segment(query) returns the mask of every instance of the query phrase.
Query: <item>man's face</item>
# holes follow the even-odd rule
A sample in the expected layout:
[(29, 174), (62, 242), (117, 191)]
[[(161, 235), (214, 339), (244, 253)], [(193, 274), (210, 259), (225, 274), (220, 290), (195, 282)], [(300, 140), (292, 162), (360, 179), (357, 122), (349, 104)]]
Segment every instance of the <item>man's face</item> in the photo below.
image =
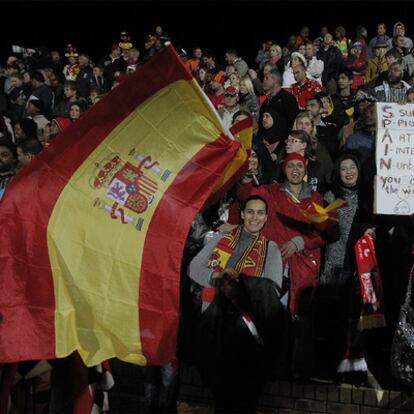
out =
[(136, 60), (138, 59), (140, 54), (138, 50), (136, 49), (131, 49), (129, 52), (129, 58), (132, 60)]
[(315, 46), (311, 43), (307, 44), (306, 43), (305, 50), (305, 56), (308, 58), (312, 58), (314, 56), (315, 52)]
[(238, 95), (235, 95), (225, 94), (224, 99), (224, 106), (227, 108), (232, 108), (236, 106), (239, 100), (239, 99)]
[(210, 67), (214, 65), (214, 61), (212, 57), (210, 57), (204, 56), (202, 59), (203, 64), (208, 67)]
[(76, 91), (71, 88), (67, 86), (64, 86), (64, 94), (66, 98), (70, 98), (75, 96), (76, 95)]
[(394, 63), (398, 61), (394, 56), (390, 55), (391, 56), (387, 56), (386, 59), (388, 66), (389, 67)]
[(396, 35), (400, 36), (398, 35), (404, 36), (405, 34), (405, 29), (403, 25), (398, 25), (397, 27), (396, 25), (395, 31), (395, 35)]
[(386, 32), (385, 26), (382, 24), (381, 24), (377, 26), (377, 32), (379, 36), (383, 36)]
[(386, 48), (378, 47), (374, 49), (374, 52), (375, 56), (380, 58), (384, 57), (384, 56), (386, 52)]
[(348, 79), (348, 77), (344, 74), (343, 73), (339, 75), (338, 80), (338, 86), (340, 90), (347, 89), (345, 88), (351, 87), (352, 83), (352, 80)]
[(4, 146), (0, 146), (0, 172), (4, 173), (8, 172), (12, 170), (15, 164), (15, 159), (12, 152), (11, 153), (10, 149)]
[(300, 160), (292, 160), (290, 161), (289, 161), (285, 169), (286, 178), (290, 184), (297, 184), (295, 185), (302, 183), (303, 179), (305, 175), (305, 167), (302, 161)]
[(307, 112), (314, 117), (319, 117), (320, 115), (320, 107), (317, 101), (315, 100), (308, 100), (307, 104), (306, 109)]
[(414, 92), (412, 92), (408, 94), (407, 99), (407, 103), (414, 103)]
[(234, 63), (235, 57), (233, 54), (227, 53), (225, 55), (225, 59), (226, 61), (229, 65)]
[(17, 77), (12, 77), (10, 78), (11, 84), (14, 88), (19, 88), (23, 84), (22, 80), (21, 80)]
[(77, 63), (77, 58), (72, 56), (71, 55), (68, 59), (70, 65), (73, 65)]
[(292, 47), (296, 45), (296, 36), (292, 35), (290, 36), (289, 37), (288, 42), (289, 46), (293, 46)]
[(270, 72), (272, 68), (272, 66), (270, 65), (265, 65), (263, 69), (263, 72), (264, 76)]
[(93, 70), (93, 75), (96, 77), (101, 77), (103, 76), (103, 72), (101, 68), (99, 67), (94, 67)]
[(52, 51), (51, 53), (51, 57), (53, 62), (58, 62), (60, 59), (60, 55), (58, 51)]
[(38, 114), (38, 110), (36, 106), (35, 106), (30, 102), (29, 102), (27, 107), (27, 111), (26, 109), (28, 115), (32, 116)]
[(326, 27), (321, 27), (320, 32), (321, 37), (324, 38), (324, 37), (328, 32), (328, 28)]
[(112, 51), (112, 56), (115, 58), (119, 58), (121, 53), (119, 48), (117, 48)]
[(246, 205), (244, 209), (241, 213), (242, 218), (244, 223), (243, 226), (246, 231), (254, 235), (258, 235), (263, 228), (266, 223), (267, 219), (266, 205), (262, 200), (256, 199), (258, 200), (250, 200)]
[(276, 78), (270, 73), (267, 73), (264, 77), (263, 84), (263, 88), (265, 92), (269, 91), (274, 88), (277, 82)]
[(355, 55), (358, 59), (361, 55), (362, 51), (360, 48), (354, 47), (356, 48), (352, 48), (351, 50), (351, 54)]
[(50, 137), (52, 138), (56, 136), (60, 133), (60, 130), (56, 122), (52, 122), (50, 128)]
[(302, 66), (298, 65), (293, 68), (293, 74), (296, 81), (297, 82), (300, 84), (304, 81), (306, 77), (306, 73)]
[(333, 38), (331, 34), (327, 33), (324, 37), (324, 41), (325, 45), (331, 45), (333, 40)]
[(388, 77), (390, 85), (391, 84), (395, 84), (399, 83), (402, 79), (402, 72), (401, 65), (399, 64), (395, 64), (391, 66), (388, 72)]
[(200, 48), (196, 48), (195, 50), (194, 48), (193, 54), (194, 58), (199, 59), (202, 57), (202, 50)]
[(21, 148), (22, 147), (18, 147), (17, 150), (17, 156), (18, 162), (22, 165), (27, 165), (31, 162), (32, 158), (31, 154), (24, 153)]
[(396, 40), (396, 44), (398, 48), (404, 48), (404, 37), (402, 36), (398, 36)]
[(300, 34), (303, 39), (307, 39), (309, 36), (309, 30), (308, 28), (304, 28), (302, 29)]

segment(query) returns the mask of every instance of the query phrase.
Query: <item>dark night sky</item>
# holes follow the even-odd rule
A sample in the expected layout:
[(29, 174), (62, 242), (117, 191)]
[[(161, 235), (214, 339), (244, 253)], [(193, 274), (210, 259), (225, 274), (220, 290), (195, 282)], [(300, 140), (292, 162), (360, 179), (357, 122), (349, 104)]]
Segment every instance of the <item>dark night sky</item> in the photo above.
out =
[(254, 61), (255, 53), (265, 39), (273, 39), (283, 46), (286, 42), (289, 34), (298, 33), (302, 25), (308, 25), (311, 30), (311, 38), (317, 37), (320, 26), (327, 25), (333, 33), (335, 26), (344, 25), (353, 38), (355, 25), (362, 24), (368, 28), (369, 37), (375, 33), (376, 25), (379, 21), (385, 21), (391, 33), (394, 22), (401, 20), (406, 23), (407, 36), (414, 37), (414, 23), (410, 25), (408, 17), (414, 16), (414, 2), (368, 1), (330, 1), (318, 2), (312, 1), (224, 2), (172, 2), (124, 2), (102, 1), (68, 2), (64, 1), (46, 2), (15, 1), (2, 3), (2, 23), (0, 27), (1, 44), (0, 51), (2, 64), (11, 50), (11, 43), (29, 47), (36, 47), (43, 44), (64, 53), (67, 42), (75, 44), (79, 52), (88, 52), (94, 59), (98, 59), (109, 51), (112, 43), (119, 41), (119, 33), (125, 29), (132, 37), (133, 44), (142, 50), (145, 35), (153, 32), (157, 24), (162, 25), (167, 33), (171, 36), (176, 47), (184, 47), (189, 53), (193, 46), (210, 47), (216, 50), (221, 60), (225, 47), (236, 47), (249, 63)]

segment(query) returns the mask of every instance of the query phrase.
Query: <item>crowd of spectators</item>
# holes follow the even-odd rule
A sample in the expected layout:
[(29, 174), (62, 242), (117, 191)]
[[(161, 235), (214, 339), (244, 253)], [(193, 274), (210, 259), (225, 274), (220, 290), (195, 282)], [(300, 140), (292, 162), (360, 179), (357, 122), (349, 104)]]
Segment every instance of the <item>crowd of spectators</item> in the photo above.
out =
[[(272, 375), (305, 380), (366, 382), (368, 370), (374, 371), (382, 378), (387, 378), (387, 364), (392, 337), (407, 283), (408, 270), (412, 262), (414, 229), (412, 216), (379, 216), (373, 214), (373, 178), (375, 174), (376, 102), (414, 103), (414, 48), (402, 22), (397, 22), (389, 33), (384, 23), (379, 23), (375, 34), (368, 36), (366, 27), (358, 26), (353, 32), (340, 25), (332, 31), (325, 26), (312, 38), (308, 27), (303, 27), (284, 44), (281, 39), (264, 41), (252, 66), (235, 49), (229, 48), (221, 58), (212, 49), (194, 48), (190, 55), (183, 51), (180, 56), (216, 109), (226, 128), (230, 128), (240, 120), (251, 117), (254, 125), (254, 141), (248, 171), (220, 202), (203, 211), (193, 224), (184, 258), (191, 284), (188, 294), (197, 296), (198, 288), (217, 288), (219, 280), (235, 281), (234, 268), (225, 267), (213, 273), (211, 255), (215, 248), (224, 249), (223, 235), (230, 234), (246, 248), (259, 234), (269, 240), (274, 261), (278, 263), (273, 273), (270, 263), (259, 269), (276, 284), (281, 307), (289, 317), (282, 333), (287, 346), (280, 346), (284, 362)], [(0, 197), (19, 168), (27, 164), (67, 127), (167, 44), (170, 39), (158, 26), (154, 35), (146, 38), (145, 51), (137, 50), (127, 33), (121, 33), (121, 41), (112, 45), (107, 55), (95, 62), (87, 52), (78, 53), (74, 45), (68, 45), (65, 55), (42, 48), (33, 53), (26, 50), (8, 57), (0, 78)], [(382, 279), (386, 327), (364, 328), (358, 325), (363, 301), (353, 245), (364, 235), (369, 235), (375, 244)], [(292, 206), (327, 205), (339, 199), (344, 199), (347, 204), (338, 210), (336, 223), (328, 228), (312, 225), (291, 214)], [(226, 405), (219, 390), (223, 384), (212, 379), (216, 373), (202, 366), (201, 370), (218, 395), (216, 403)], [(179, 348), (184, 360), (198, 362), (197, 354), (185, 338)], [(188, 302), (198, 302), (183, 298), (183, 312), (194, 312)], [(199, 300), (200, 314), (209, 311), (204, 297)], [(223, 364), (246, 364), (226, 355)], [(200, 321), (184, 315), (184, 322), (191, 325)], [(240, 265), (241, 249), (233, 265)], [(255, 237), (243, 239), (243, 231)], [(258, 267), (253, 276), (261, 276)], [(173, 382), (174, 372), (167, 377)], [(240, 391), (244, 385), (236, 381)]]

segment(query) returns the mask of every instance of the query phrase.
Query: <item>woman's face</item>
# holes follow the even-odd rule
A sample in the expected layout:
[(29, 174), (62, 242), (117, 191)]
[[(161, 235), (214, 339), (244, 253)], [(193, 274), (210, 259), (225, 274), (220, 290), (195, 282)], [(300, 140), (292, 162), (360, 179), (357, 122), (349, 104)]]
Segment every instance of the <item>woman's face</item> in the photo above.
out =
[(358, 59), (360, 57), (362, 52), (360, 48), (352, 48), (351, 50), (351, 54), (355, 55)]
[(230, 65), (226, 67), (225, 73), (227, 77), (230, 77), (231, 74), (236, 72), (236, 70), (234, 66), (230, 66)]
[(357, 166), (353, 160), (351, 159), (345, 159), (341, 162), (340, 167), (340, 177), (343, 184), (347, 187), (352, 187), (356, 185), (358, 178), (359, 174)]
[(24, 83), (29, 83), (31, 82), (31, 78), (29, 73), (27, 72), (26, 71), (23, 75), (23, 79)]
[(240, 84), (240, 80), (236, 73), (234, 73), (229, 76), (230, 85), (238, 88), (239, 84)]
[(298, 130), (302, 130), (309, 134), (310, 135), (312, 135), (313, 125), (311, 120), (307, 117), (302, 117), (298, 119), (297, 118), (296, 125)]
[(303, 55), (305, 55), (306, 50), (306, 46), (302, 44), (302, 45), (299, 46), (298, 51), (300, 53)]
[(294, 184), (301, 184), (305, 175), (305, 167), (302, 161), (300, 160), (292, 160), (290, 161), (289, 161), (285, 169), (285, 174), (287, 179), (289, 183)]
[(280, 55), (277, 47), (275, 46), (277, 45), (272, 45), (270, 48), (270, 56), (272, 57), (276, 57)]
[(257, 172), (259, 163), (257, 154), (253, 149), (249, 158), (249, 171), (253, 172)]
[(302, 63), (298, 57), (296, 56), (292, 56), (291, 59), (291, 65), (292, 67)]
[(70, 109), (70, 113), (69, 114), (71, 119), (74, 120), (78, 119), (79, 118), (81, 113), (80, 108), (78, 105), (72, 105)]
[(288, 154), (296, 152), (300, 153), (304, 153), (304, 151), (306, 148), (307, 144), (300, 140), (300, 139), (289, 136), (287, 140), (286, 141), (286, 153)]
[(243, 81), (241, 81), (240, 84), (239, 92), (243, 95), (247, 94), (248, 92), (247, 86), (245, 82)]
[(20, 124), (18, 123), (17, 122), (14, 126), (14, 127), (15, 138), (18, 140), (24, 137), (24, 133), (22, 129)]
[(269, 129), (273, 126), (274, 122), (274, 121), (272, 117), (269, 112), (264, 112), (262, 120), (262, 122), (264, 129)]

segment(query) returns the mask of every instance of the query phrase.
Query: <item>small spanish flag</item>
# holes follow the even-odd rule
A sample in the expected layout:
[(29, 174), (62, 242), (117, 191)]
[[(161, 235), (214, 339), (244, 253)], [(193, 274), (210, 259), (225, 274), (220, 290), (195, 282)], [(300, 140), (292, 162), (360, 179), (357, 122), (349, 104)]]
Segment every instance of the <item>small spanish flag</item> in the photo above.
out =
[(300, 210), (305, 217), (311, 222), (319, 225), (323, 223), (327, 224), (329, 220), (330, 221), (337, 221), (336, 213), (338, 209), (346, 206), (346, 201), (342, 199), (337, 199), (324, 208), (316, 203), (312, 203), (314, 211), (312, 212), (301, 209)]
[(3, 293), (0, 298), (0, 362), (14, 362), (24, 360), (60, 358), (77, 351), (88, 367), (113, 357), (132, 363), (158, 365), (175, 360), (179, 305), (179, 286), (181, 259), (184, 245), (191, 223), (212, 192), (216, 192), (240, 170), (247, 160), (247, 151), (224, 127), (207, 97), (182, 63), (173, 47), (169, 46), (132, 74), (65, 131), (27, 167), (23, 168), (8, 187), (0, 209), (1, 271), (0, 279)]

